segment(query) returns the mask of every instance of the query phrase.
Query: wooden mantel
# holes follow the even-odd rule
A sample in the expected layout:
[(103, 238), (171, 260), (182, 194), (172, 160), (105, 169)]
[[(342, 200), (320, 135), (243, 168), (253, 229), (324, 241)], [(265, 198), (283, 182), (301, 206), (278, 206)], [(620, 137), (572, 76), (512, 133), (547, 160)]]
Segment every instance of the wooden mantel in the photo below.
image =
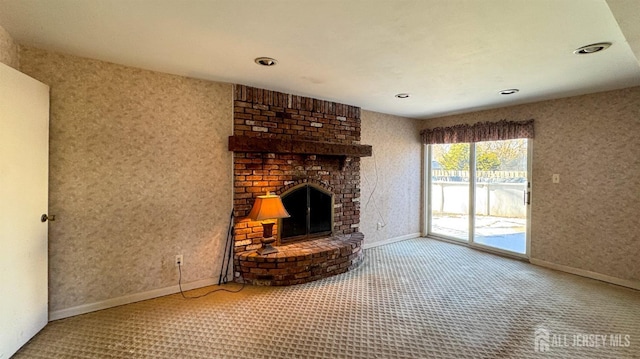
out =
[(229, 150), (236, 152), (250, 152), (273, 153), (297, 154), (326, 155), (354, 157), (367, 157), (372, 156), (372, 145), (348, 144), (339, 144), (328, 142), (311, 141), (301, 140), (291, 140), (245, 136), (229, 136)]

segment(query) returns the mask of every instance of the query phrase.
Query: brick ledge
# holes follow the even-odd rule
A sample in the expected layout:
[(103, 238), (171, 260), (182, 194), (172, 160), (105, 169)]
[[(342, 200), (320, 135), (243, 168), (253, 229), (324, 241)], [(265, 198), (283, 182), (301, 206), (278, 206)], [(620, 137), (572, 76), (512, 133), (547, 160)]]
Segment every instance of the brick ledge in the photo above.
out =
[(236, 281), (257, 285), (271, 285), (278, 286), (300, 284), (324, 278), (343, 273), (356, 267), (361, 263), (364, 256), (362, 249), (364, 235), (359, 232), (348, 235), (335, 236), (278, 246), (279, 252), (262, 256), (253, 251), (247, 251), (236, 253), (234, 259), (236, 271), (235, 275)]

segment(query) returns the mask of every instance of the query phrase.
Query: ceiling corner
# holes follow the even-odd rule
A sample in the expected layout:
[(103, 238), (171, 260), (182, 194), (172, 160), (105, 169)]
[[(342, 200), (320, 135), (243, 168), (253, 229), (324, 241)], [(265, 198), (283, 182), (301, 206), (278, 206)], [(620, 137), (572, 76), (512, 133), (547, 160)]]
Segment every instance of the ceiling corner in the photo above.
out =
[(640, 65), (640, 20), (640, 2), (633, 0), (607, 0), (607, 3), (619, 26), (622, 32)]

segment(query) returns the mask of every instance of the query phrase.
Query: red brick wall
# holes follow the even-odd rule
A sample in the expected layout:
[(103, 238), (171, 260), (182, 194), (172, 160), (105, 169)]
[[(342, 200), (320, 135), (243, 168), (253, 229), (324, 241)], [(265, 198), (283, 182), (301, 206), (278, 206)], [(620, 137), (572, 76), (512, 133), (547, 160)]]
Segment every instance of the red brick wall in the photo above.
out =
[[(259, 247), (263, 231), (259, 222), (251, 222), (245, 218), (258, 195), (271, 191), (279, 194), (297, 183), (308, 181), (318, 184), (334, 193), (334, 235), (358, 232), (360, 195), (360, 157), (348, 157), (344, 159), (339, 156), (263, 153), (234, 152), (234, 176), (235, 252), (255, 249)], [(234, 94), (234, 135), (267, 138), (307, 140), (344, 144), (357, 144), (360, 140), (360, 108), (352, 106), (244, 86), (236, 84)], [(278, 233), (275, 226), (274, 233)]]

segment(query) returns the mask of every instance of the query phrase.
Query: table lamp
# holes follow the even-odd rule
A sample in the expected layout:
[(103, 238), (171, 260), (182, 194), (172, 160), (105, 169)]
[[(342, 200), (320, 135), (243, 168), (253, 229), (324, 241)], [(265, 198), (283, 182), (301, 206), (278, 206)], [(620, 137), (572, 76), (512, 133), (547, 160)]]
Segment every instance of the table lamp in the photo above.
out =
[(266, 195), (261, 195), (257, 197), (253, 206), (248, 216), (252, 221), (261, 221), (263, 229), (262, 247), (257, 249), (257, 253), (261, 255), (266, 255), (272, 253), (278, 252), (277, 248), (273, 247), (271, 244), (277, 240), (273, 237), (272, 230), (276, 219), (291, 217), (285, 209), (280, 196), (267, 192)]

